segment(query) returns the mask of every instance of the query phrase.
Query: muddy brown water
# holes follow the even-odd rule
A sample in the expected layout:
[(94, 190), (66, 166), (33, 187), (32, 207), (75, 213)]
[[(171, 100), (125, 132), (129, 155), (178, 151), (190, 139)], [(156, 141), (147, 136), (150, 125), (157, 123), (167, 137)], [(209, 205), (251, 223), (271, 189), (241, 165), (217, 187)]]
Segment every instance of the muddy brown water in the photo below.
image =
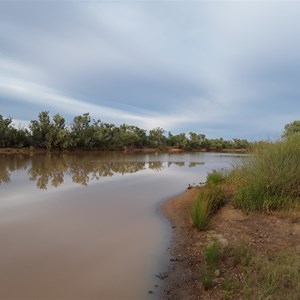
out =
[(101, 152), (80, 154), (0, 155), (0, 299), (159, 299), (163, 282), (156, 275), (167, 270), (169, 258), (168, 253), (171, 237), (170, 225), (159, 213), (159, 207), (162, 201), (184, 191), (188, 185), (205, 181), (207, 172), (223, 167), (230, 168), (237, 160), (236, 156), (214, 153), (144, 154), (105, 153)]

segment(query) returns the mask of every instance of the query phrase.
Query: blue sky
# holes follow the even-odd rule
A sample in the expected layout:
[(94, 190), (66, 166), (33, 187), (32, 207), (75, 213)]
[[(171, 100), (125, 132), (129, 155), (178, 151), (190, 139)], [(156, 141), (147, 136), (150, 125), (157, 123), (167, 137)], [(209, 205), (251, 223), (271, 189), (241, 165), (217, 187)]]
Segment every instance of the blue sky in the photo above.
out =
[(176, 133), (192, 131), (205, 134), (210, 138), (245, 138), (254, 140), (280, 137), (285, 124), (300, 119), (300, 2), (276, 1), (253, 2), (237, 1), (115, 1), (0, 1), (0, 115), (14, 117), (17, 124), (36, 119), (39, 111), (48, 110), (50, 114), (61, 113), (70, 123), (74, 116), (90, 111), (92, 118), (117, 124), (126, 123), (148, 129), (159, 127)]

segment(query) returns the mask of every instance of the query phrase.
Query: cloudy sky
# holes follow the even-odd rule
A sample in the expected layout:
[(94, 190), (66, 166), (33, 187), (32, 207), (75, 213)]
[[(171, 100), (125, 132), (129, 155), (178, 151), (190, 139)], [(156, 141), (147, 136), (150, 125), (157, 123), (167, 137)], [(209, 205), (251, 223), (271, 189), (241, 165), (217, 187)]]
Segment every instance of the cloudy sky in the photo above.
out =
[(70, 123), (74, 116), (90, 111), (93, 118), (117, 124), (126, 123), (148, 129), (161, 127), (174, 133), (193, 131), (206, 134), (210, 138), (245, 138), (254, 140), (280, 137), (285, 124), (300, 118), (300, 2), (276, 1), (253, 2), (197, 1), (22, 1), (2, 1), (0, 3), (0, 114), (6, 117), (11, 115), (18, 123), (35, 119), (40, 111), (49, 110), (51, 115), (60, 112)]

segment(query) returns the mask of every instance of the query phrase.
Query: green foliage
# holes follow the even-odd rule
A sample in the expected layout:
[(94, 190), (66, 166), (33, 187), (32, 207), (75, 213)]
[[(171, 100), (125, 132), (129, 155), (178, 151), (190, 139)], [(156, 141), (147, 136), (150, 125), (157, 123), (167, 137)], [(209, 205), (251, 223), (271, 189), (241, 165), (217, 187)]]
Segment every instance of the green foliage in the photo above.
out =
[(221, 187), (213, 186), (206, 186), (200, 190), (199, 194), (197, 198), (193, 203), (191, 213), (193, 225), (200, 230), (204, 230), (208, 229), (210, 225), (210, 221), (213, 215), (224, 205), (225, 201), (224, 191)]
[(281, 135), (285, 138), (287, 138), (291, 136), (297, 134), (295, 135), (300, 135), (300, 120), (297, 120), (285, 125), (283, 135)]
[(250, 264), (252, 256), (252, 254), (248, 246), (247, 246), (243, 244), (239, 244), (241, 245), (237, 245), (232, 249), (233, 261), (234, 266), (240, 265), (243, 266), (247, 266)]
[[(258, 254), (252, 257), (251, 264), (245, 269), (247, 277), (247, 284), (243, 285), (241, 292), (244, 296), (245, 299), (299, 299), (300, 291), (300, 262), (297, 254), (286, 252), (281, 252), (267, 256), (269, 257)], [(251, 287), (255, 287), (255, 289), (248, 288)]]
[(238, 207), (248, 212), (257, 210), (260, 211), (266, 211), (280, 209), (288, 209), (299, 204), (300, 196), (300, 135), (293, 135), (286, 139), (273, 143), (261, 143), (257, 149), (254, 156), (244, 161), (243, 166), (236, 170), (238, 181), (237, 187), (233, 203)]
[(208, 290), (212, 288), (213, 287), (214, 271), (211, 269), (206, 269), (202, 272), (201, 277), (201, 282), (205, 290)]
[(216, 267), (220, 262), (223, 256), (224, 252), (224, 250), (221, 244), (217, 241), (213, 241), (204, 248), (204, 257), (206, 262), (209, 267)]
[(29, 140), (29, 134), (27, 130), (21, 128), (17, 129), (12, 126), (12, 119), (11, 117), (7, 118), (4, 118), (1, 114), (0, 116), (0, 148), (16, 147), (18, 148), (26, 146), (28, 146), (30, 141)]
[(218, 170), (220, 171), (214, 170), (210, 173), (208, 173), (207, 178), (207, 182), (208, 184), (212, 184), (216, 185), (222, 183), (226, 179), (226, 175), (224, 170)]
[(121, 149), (150, 147), (163, 149), (167, 147), (175, 147), (187, 150), (206, 150), (219, 151), (225, 149), (249, 149), (251, 143), (236, 139), (228, 141), (221, 139), (208, 140), (204, 134), (190, 132), (189, 137), (184, 133), (173, 135), (170, 131), (167, 137), (164, 129), (159, 127), (151, 130), (147, 135), (147, 131), (136, 126), (132, 126), (125, 124), (118, 126), (108, 123), (104, 123), (99, 120), (92, 120), (89, 113), (85, 113), (79, 116), (75, 116), (72, 123), (67, 125), (64, 118), (60, 114), (56, 114), (51, 118), (48, 111), (43, 111), (38, 114), (38, 119), (31, 121), (28, 129), (20, 128), (15, 128), (12, 124), (12, 118), (4, 118), (0, 115), (0, 148), (17, 147), (33, 147), (41, 149), (46, 149), (50, 151), (57, 150), (86, 149)]
[(148, 138), (149, 142), (149, 146), (154, 147), (162, 147), (166, 145), (166, 137), (164, 136), (165, 130), (161, 128), (158, 127), (158, 128), (153, 129), (149, 131), (149, 136)]
[(201, 193), (198, 198), (194, 201), (191, 212), (193, 225), (200, 230), (204, 230), (209, 228), (211, 216), (210, 215), (211, 211), (209, 199), (208, 199)]

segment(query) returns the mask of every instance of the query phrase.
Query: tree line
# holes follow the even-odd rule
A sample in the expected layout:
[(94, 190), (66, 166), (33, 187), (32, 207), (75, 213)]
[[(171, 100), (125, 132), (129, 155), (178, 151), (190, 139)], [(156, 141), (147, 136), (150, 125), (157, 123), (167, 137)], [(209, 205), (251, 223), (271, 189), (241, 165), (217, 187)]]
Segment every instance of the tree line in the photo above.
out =
[(91, 150), (95, 149), (112, 150), (117, 150), (131, 148), (161, 148), (174, 147), (186, 150), (200, 149), (210, 151), (228, 149), (249, 149), (252, 144), (248, 141), (244, 139), (238, 139), (226, 140), (222, 138), (216, 139), (208, 139), (204, 134), (191, 132), (188, 134), (182, 133), (174, 135), (159, 127), (148, 131), (132, 125), (123, 124), (119, 126), (92, 119), (89, 113), (85, 113), (79, 116), (75, 116), (71, 124), (66, 124), (65, 120), (60, 114), (56, 114), (51, 118), (48, 111), (43, 111), (38, 114), (38, 119), (30, 121), (28, 128), (16, 128), (11, 117), (5, 118), (0, 114), (0, 148), (17, 148), (32, 147), (40, 149), (46, 149), (50, 151), (57, 150), (69, 150), (80, 149)]

